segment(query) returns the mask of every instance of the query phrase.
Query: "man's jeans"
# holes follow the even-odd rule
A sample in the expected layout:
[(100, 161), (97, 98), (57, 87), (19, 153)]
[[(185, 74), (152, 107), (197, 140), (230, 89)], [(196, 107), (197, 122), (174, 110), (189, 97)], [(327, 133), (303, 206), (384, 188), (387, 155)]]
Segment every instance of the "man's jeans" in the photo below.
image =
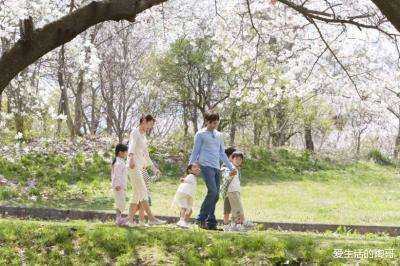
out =
[(200, 213), (197, 218), (198, 222), (207, 222), (207, 227), (213, 227), (217, 225), (217, 222), (215, 216), (215, 208), (219, 197), (220, 183), (220, 170), (209, 166), (201, 166), (202, 177), (206, 184), (208, 192), (201, 206)]

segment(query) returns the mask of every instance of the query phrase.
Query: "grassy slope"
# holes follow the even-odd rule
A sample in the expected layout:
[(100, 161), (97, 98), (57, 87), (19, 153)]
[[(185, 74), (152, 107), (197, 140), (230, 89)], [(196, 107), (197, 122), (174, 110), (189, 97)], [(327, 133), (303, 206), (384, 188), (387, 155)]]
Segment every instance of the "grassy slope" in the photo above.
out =
[[(246, 214), (250, 219), (260, 221), (304, 222), (321, 223), (399, 225), (400, 211), (398, 207), (400, 199), (400, 180), (397, 169), (392, 166), (383, 166), (370, 162), (360, 162), (344, 166), (322, 161), (316, 161), (306, 155), (291, 153), (283, 150), (272, 153), (260, 151), (251, 155), (253, 159), (247, 160), (243, 173), (243, 201)], [(0, 204), (26, 205), (113, 211), (113, 199), (109, 190), (108, 165), (96, 157), (89, 161), (79, 157), (70, 162), (60, 157), (49, 160), (34, 158), (24, 158), (23, 163), (10, 166), (9, 163), (0, 163), (0, 173), (5, 173), (7, 177), (17, 176), (20, 180), (27, 176), (45, 175), (39, 178), (39, 187), (24, 194), (20, 189), (0, 188)], [(164, 164), (163, 169), (166, 176), (159, 182), (152, 185), (154, 212), (161, 215), (177, 215), (177, 210), (170, 208), (171, 201), (178, 185), (176, 168)], [(195, 201), (197, 210), (205, 193), (205, 185), (200, 180)], [(221, 217), (222, 205), (220, 201), (217, 207), (217, 215)], [(29, 195), (37, 195), (38, 201), (29, 200)], [(43, 199), (42, 194), (49, 194), (49, 199)]]
[[(29, 264), (66, 265), (105, 265), (113, 262), (118, 265), (139, 264), (155, 265), (166, 264), (213, 265), (223, 265), (266, 264), (288, 262), (315, 262), (319, 265), (342, 265), (346, 263), (355, 264), (354, 260), (338, 259), (332, 256), (334, 249), (352, 250), (381, 249), (395, 249), (395, 256), (399, 258), (400, 252), (400, 239), (371, 235), (364, 236), (356, 235), (345, 236), (328, 233), (323, 235), (279, 232), (274, 231), (262, 232), (255, 232), (246, 234), (211, 232), (195, 229), (184, 231), (170, 227), (150, 228), (142, 229), (138, 228), (132, 229), (118, 228), (110, 224), (90, 223), (82, 221), (62, 222), (24, 221), (4, 219), (0, 219), (0, 265), (10, 264), (20, 265), (23, 260)], [(361, 260), (361, 265), (395, 265), (400, 263), (400, 259), (387, 259), (377, 259)]]

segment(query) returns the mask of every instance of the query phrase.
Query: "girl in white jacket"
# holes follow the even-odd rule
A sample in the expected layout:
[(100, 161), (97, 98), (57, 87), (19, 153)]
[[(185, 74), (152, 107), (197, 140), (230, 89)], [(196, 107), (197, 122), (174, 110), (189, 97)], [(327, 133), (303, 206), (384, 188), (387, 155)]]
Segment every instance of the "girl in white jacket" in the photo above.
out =
[(197, 182), (197, 178), (200, 174), (201, 170), (199, 164), (193, 164), (188, 166), (187, 171), (187, 176), (181, 179), (181, 183), (182, 182), (178, 188), (173, 201), (173, 205), (179, 207), (180, 211), (180, 219), (177, 225), (183, 228), (190, 228), (188, 223), (193, 211), (193, 200), (196, 189)]
[(128, 171), (125, 160), (127, 156), (128, 151), (128, 147), (123, 144), (118, 144), (115, 149), (115, 157), (112, 163), (111, 172), (111, 176), (112, 188), (114, 193), (116, 209), (116, 224), (121, 226), (122, 225), (126, 225), (127, 221), (122, 217), (122, 214), (125, 209), (125, 202), (127, 183), (127, 175)]

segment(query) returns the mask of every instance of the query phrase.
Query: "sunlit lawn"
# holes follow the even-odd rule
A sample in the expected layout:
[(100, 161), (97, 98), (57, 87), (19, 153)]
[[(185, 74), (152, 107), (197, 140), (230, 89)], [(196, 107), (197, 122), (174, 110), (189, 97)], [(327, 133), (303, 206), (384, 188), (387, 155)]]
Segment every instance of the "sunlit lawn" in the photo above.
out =
[[(244, 176), (243, 189), (243, 200), (246, 216), (254, 221), (295, 222), (320, 223), (351, 224), (397, 225), (400, 220), (400, 177), (394, 167), (384, 167), (373, 163), (361, 162), (342, 169), (324, 170), (300, 174), (293, 180), (275, 180), (267, 176), (263, 178), (253, 178)], [(80, 185), (92, 191), (91, 196), (81, 200), (70, 200), (67, 196), (62, 199), (36, 202), (30, 201), (18, 202), (4, 201), (0, 204), (39, 206), (49, 206), (53, 207), (113, 211), (113, 199), (110, 192), (108, 181), (96, 181), (94, 185), (90, 183)], [(171, 207), (171, 202), (178, 185), (178, 179), (165, 178), (152, 185), (153, 212), (158, 215), (178, 215), (177, 210)], [(195, 201), (195, 213), (197, 213), (205, 193), (205, 184), (200, 179)], [(221, 219), (222, 211), (222, 201), (219, 201), (217, 208), (217, 216)]]

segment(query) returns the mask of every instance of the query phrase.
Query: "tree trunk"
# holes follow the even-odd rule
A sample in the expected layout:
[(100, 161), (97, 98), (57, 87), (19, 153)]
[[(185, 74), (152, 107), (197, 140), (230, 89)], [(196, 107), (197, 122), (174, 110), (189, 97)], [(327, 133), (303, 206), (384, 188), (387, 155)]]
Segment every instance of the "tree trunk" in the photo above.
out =
[(90, 129), (90, 133), (91, 135), (95, 135), (96, 134), (99, 122), (99, 113), (96, 106), (97, 98), (96, 90), (92, 85), (91, 94), (91, 114)]
[(359, 158), (360, 156), (361, 140), (361, 135), (362, 135), (361, 133), (357, 133), (356, 138), (356, 158)]
[(230, 146), (233, 147), (234, 147), (235, 143), (235, 140), (237, 127), (236, 121), (237, 122), (236, 114), (236, 110), (234, 107), (231, 113), (230, 122)]
[(399, 159), (400, 151), (400, 118), (398, 118), (398, 130), (397, 135), (395, 141), (394, 155), (394, 159), (398, 161), (400, 158)]
[(231, 147), (234, 147), (235, 145), (236, 130), (237, 128), (236, 123), (231, 123), (230, 132), (230, 142), (229, 142)]
[(82, 136), (81, 127), (82, 129), (83, 108), (82, 105), (82, 100), (84, 88), (84, 74), (83, 70), (80, 70), (79, 75), (79, 81), (76, 94), (75, 101), (75, 110), (74, 127), (75, 135), (80, 136)]
[[(58, 81), (61, 92), (59, 104), (59, 110), (58, 114), (62, 114), (66, 115), (67, 119), (67, 123), (70, 133), (71, 140), (75, 138), (75, 134), (73, 122), (70, 114), (69, 103), (67, 88), (65, 85), (64, 80), (64, 67), (65, 61), (64, 50), (64, 46), (62, 46), (60, 50), (59, 58), (58, 77)], [(59, 119), (57, 132), (59, 133), (61, 128), (61, 122)]]
[(184, 134), (184, 138), (185, 140), (188, 136), (189, 127), (188, 120), (189, 120), (188, 117), (189, 117), (188, 110), (188, 105), (186, 101), (183, 105), (183, 118)]
[(192, 108), (192, 116), (191, 120), (193, 125), (194, 132), (195, 134), (198, 130), (198, 112), (196, 107), (194, 105)]
[(255, 146), (259, 146), (260, 145), (260, 141), (261, 137), (262, 127), (259, 123), (255, 122), (254, 124), (253, 131), (253, 142)]
[(311, 125), (307, 124), (306, 123), (304, 134), (305, 142), (306, 146), (306, 150), (311, 151), (309, 152), (314, 153), (314, 145), (312, 137), (312, 129)]

